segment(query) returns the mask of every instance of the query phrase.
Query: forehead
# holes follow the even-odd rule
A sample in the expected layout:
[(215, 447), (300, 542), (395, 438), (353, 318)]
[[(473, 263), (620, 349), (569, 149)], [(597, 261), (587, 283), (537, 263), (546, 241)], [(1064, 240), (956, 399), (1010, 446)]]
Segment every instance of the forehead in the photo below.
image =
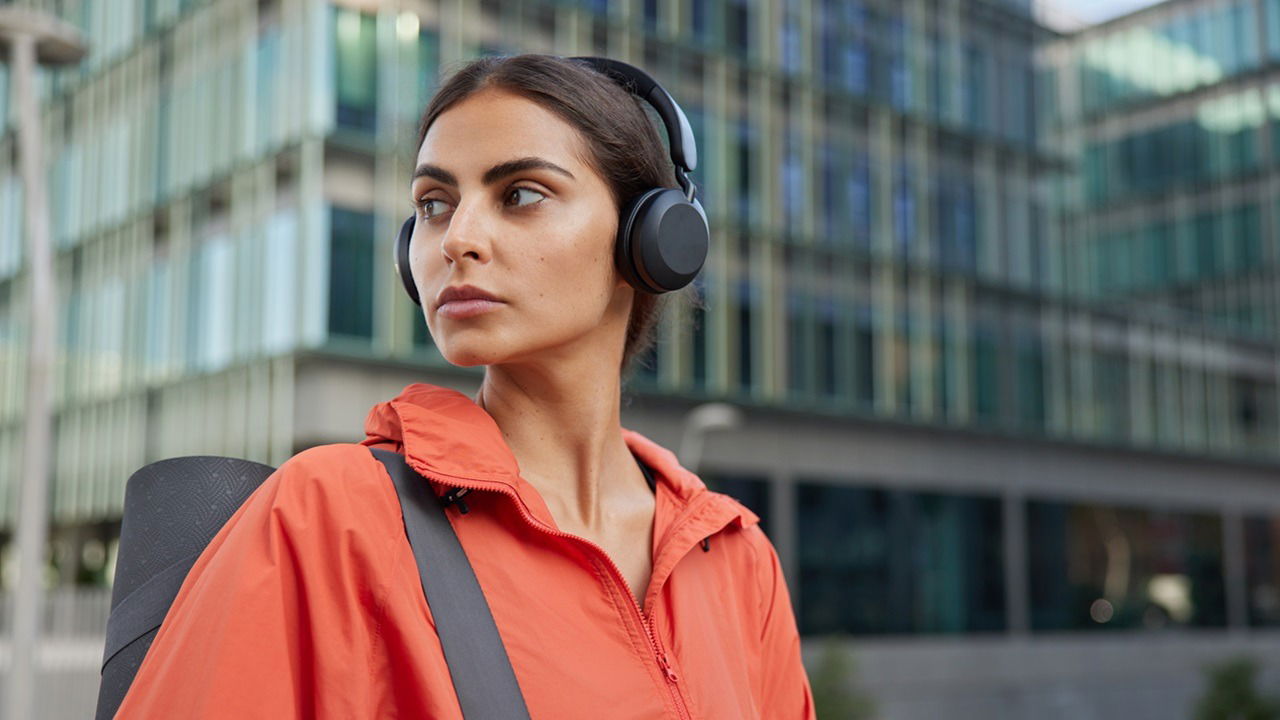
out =
[(513, 157), (539, 156), (568, 167), (570, 163), (581, 166), (586, 145), (579, 131), (555, 113), (529, 99), (506, 90), (485, 88), (456, 103), (439, 115), (431, 126), (418, 152), (417, 163), (431, 163), (464, 173), (466, 168), (481, 169)]

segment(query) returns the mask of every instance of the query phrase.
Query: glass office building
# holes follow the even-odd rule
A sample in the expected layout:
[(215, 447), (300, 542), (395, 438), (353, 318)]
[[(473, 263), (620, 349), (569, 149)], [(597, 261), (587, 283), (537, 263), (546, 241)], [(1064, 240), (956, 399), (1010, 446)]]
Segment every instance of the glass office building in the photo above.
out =
[(1280, 1), (1233, 0), (1229, 2), (1170, 1), (1090, 29), (1044, 49), (1047, 115), (1054, 144), (1079, 164), (1063, 178), (1057, 219), (1075, 262), (1069, 267), (1068, 289), (1075, 295), (1121, 301), (1201, 317), (1241, 335), (1275, 339), (1280, 325), (1280, 284), (1277, 280), (1277, 224), (1280, 201), (1273, 184), (1280, 143), (1280, 78), (1273, 66), (1280, 57)]
[[(713, 226), (711, 256), (697, 282), (707, 310), (673, 305), (655, 349), (628, 388), (623, 423), (676, 448), (685, 411), (708, 399), (743, 407), (746, 426), (709, 436), (699, 473), (758, 512), (785, 565), (803, 636), (852, 635), (887, 717), (1007, 717), (1009, 692), (1033, 718), (1066, 694), (1098, 717), (1125, 717), (1093, 702), (1089, 687), (1183, 700), (1186, 670), (1149, 662), (1151, 676), (1072, 668), (1072, 642), (1103, 642), (1122, 659), (1150, 656), (1152, 635), (1107, 630), (1209, 628), (1205, 653), (1280, 626), (1280, 518), (1275, 337), (1132, 301), (1118, 278), (1157, 271), (1095, 239), (1129, 233), (1155, 258), (1154, 234), (1126, 226), (1092, 234), (1100, 207), (1118, 218), (1152, 217), (1153, 179), (1124, 179), (1067, 113), (1076, 77), (1049, 60), (1079, 56), (1082, 47), (1035, 24), (1028, 0), (387, 0), (383, 2), (128, 0), (43, 3), (85, 30), (94, 47), (81, 68), (49, 74), (42, 83), (59, 305), (53, 556), (61, 587), (49, 622), (88, 635), (103, 618), (125, 481), (133, 470), (155, 459), (208, 452), (277, 464), (312, 444), (359, 440), (365, 410), (415, 380), (473, 388), (481, 375), (445, 363), (390, 268), (392, 238), (407, 213), (418, 116), (443, 74), (476, 55), (533, 52), (610, 55), (646, 67), (674, 94), (693, 124), (701, 160), (695, 175)], [(1224, 203), (1176, 207), (1160, 283), (1195, 274), (1203, 303), (1227, 268), (1263, 273), (1276, 198), (1239, 139), (1206, 140), (1203, 162), (1146, 150), (1147, 162), (1192, 163), (1180, 173), (1218, 173)], [(26, 294), (14, 133), (0, 135), (0, 508), (9, 538), (20, 462)], [(1080, 74), (1117, 109), (1126, 91), (1091, 69)], [(1219, 238), (1257, 236), (1224, 250), (1200, 236)], [(952, 652), (976, 653), (991, 662), (952, 663)], [(1081, 687), (1045, 684), (1075, 671)], [(916, 683), (892, 672), (911, 666)]]

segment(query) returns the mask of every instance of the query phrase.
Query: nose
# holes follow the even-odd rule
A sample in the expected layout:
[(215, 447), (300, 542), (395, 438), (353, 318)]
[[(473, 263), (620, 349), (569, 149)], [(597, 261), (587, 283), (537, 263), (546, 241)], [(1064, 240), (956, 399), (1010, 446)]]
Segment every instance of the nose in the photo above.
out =
[(489, 239), (488, 219), (480, 198), (472, 202), (461, 201), (453, 212), (441, 243), (441, 250), (448, 264), (452, 264), (464, 257), (469, 257), (478, 262), (483, 263), (489, 261), (491, 246)]

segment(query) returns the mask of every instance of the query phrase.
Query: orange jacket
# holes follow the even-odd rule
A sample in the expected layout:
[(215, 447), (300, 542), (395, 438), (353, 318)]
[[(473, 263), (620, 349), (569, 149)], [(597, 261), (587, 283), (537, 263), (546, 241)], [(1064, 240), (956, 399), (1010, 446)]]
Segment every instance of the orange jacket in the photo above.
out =
[(400, 451), (440, 496), (453, 487), (466, 487), (467, 514), (450, 505), (448, 515), (485, 594), (533, 720), (694, 718), (700, 720), (811, 719), (816, 716), (791, 603), (775, 550), (758, 525), (758, 516), (729, 497), (709, 490), (668, 451), (634, 431), (623, 429), (626, 444), (654, 473), (657, 483), (652, 572), (642, 611), (613, 561), (594, 543), (560, 531), (536, 490), (519, 475), (516, 460), (491, 416), (464, 394), (421, 382), (370, 409), (364, 442), (322, 445), (290, 457), (233, 515), (189, 572), (116, 718), (450, 718), (462, 716), (404, 529), (394, 485), (365, 445)]

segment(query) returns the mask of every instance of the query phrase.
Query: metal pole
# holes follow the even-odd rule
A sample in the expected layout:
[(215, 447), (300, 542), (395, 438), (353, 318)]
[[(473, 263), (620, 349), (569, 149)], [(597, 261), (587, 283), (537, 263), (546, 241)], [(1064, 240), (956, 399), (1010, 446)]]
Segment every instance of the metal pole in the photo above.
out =
[(743, 424), (743, 417), (740, 409), (730, 404), (717, 402), (703, 404), (696, 407), (686, 415), (681, 443), (677, 455), (680, 464), (691, 472), (698, 473), (703, 451), (705, 434), (710, 431), (736, 428)]
[(29, 243), (28, 249), (30, 296), (23, 460), (17, 533), (19, 564), (11, 622), (12, 644), (5, 718), (34, 718), (35, 682), (44, 593), (44, 554), (48, 533), (48, 494), (52, 422), (52, 367), (55, 350), (55, 308), (41, 124), (35, 87), (36, 63), (65, 66), (79, 62), (88, 50), (78, 30), (55, 16), (29, 8), (0, 5), (0, 54), (8, 49), (13, 86), (12, 97), (17, 113), (18, 152), (25, 199), (25, 230)]
[(52, 416), (51, 397), (51, 367), (54, 349), (53, 281), (48, 234), (47, 204), (40, 121), (34, 89), (36, 54), (36, 38), (29, 34), (15, 34), (10, 39), (13, 97), (18, 113), (19, 157), (24, 190), (26, 233), (29, 241), (30, 299), (23, 464), (17, 538), (19, 554), (19, 570), (12, 620), (12, 647), (6, 718), (34, 718), (36, 654), (42, 622), (44, 554), (48, 529), (48, 482)]

